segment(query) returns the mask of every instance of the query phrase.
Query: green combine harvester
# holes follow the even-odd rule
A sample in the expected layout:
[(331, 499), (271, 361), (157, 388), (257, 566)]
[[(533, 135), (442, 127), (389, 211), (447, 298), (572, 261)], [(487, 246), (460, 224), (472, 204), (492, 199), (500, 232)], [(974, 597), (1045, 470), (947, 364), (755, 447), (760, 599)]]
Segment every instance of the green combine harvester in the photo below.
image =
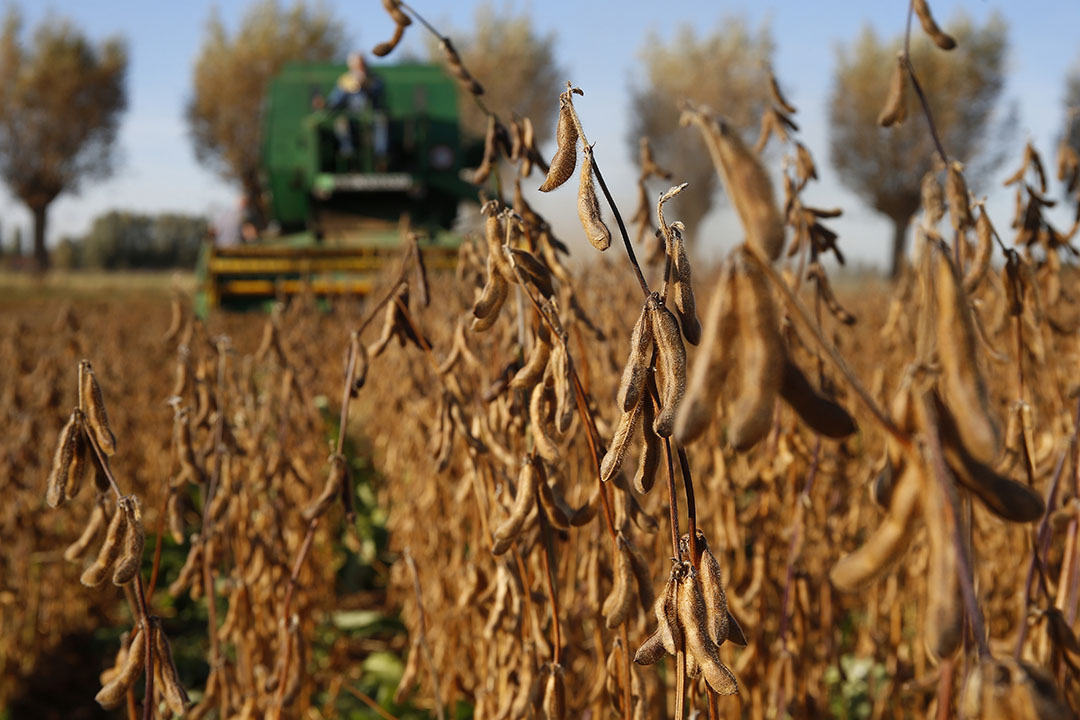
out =
[[(373, 67), (367, 72), (382, 85), (379, 94), (360, 111), (326, 108), (323, 103), (347, 68), (340, 64), (291, 64), (271, 81), (263, 110), (262, 170), (269, 195), (269, 227), (256, 242), (228, 247), (204, 246), (197, 268), (198, 284), (196, 311), (204, 316), (213, 308), (245, 309), (307, 291), (321, 298), (369, 293), (376, 275), (400, 254), (402, 223), (421, 233), (421, 246), (429, 269), (453, 267), (460, 238), (450, 231), (462, 200), (476, 201), (476, 188), (461, 179), (463, 168), (478, 164), (483, 142), (463, 139), (459, 125), (456, 86), (439, 66), (415, 64)], [(343, 152), (342, 133), (347, 132), (348, 152)]]

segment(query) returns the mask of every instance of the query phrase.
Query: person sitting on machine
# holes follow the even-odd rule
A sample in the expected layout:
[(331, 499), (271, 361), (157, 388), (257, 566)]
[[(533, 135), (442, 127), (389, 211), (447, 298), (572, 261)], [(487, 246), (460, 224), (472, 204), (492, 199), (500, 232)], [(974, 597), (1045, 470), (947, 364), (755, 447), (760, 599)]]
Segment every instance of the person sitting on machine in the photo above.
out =
[[(382, 81), (368, 72), (366, 61), (360, 52), (351, 52), (347, 60), (348, 69), (339, 78), (326, 100), (326, 106), (333, 110), (344, 110), (351, 113), (362, 112), (370, 106), (373, 110), (373, 148), (377, 164), (384, 166), (388, 145), (387, 119), (385, 113), (378, 111), (377, 107), (381, 99)], [(352, 136), (352, 121), (347, 116), (341, 115), (335, 120), (334, 128), (338, 143), (339, 154), (344, 157), (351, 157), (357, 155)]]

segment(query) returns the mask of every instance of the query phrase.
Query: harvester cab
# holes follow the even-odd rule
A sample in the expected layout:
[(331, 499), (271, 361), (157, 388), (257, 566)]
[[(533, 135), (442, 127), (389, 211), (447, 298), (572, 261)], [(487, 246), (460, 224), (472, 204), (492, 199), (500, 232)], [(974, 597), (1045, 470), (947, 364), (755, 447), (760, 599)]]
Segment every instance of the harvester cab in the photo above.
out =
[(369, 68), (371, 87), (363, 103), (332, 102), (338, 82), (349, 70), (343, 64), (290, 64), (271, 81), (262, 112), (261, 160), (269, 222), (256, 241), (223, 247), (207, 243), (199, 260), (197, 310), (203, 316), (213, 307), (249, 308), (305, 291), (321, 297), (366, 294), (377, 274), (399, 253), (402, 223), (419, 232), (428, 268), (453, 267), (460, 238), (451, 231), (461, 201), (476, 201), (476, 188), (461, 179), (462, 169), (481, 152), (479, 142), (463, 139), (459, 124), (455, 83), (436, 65), (407, 64)]

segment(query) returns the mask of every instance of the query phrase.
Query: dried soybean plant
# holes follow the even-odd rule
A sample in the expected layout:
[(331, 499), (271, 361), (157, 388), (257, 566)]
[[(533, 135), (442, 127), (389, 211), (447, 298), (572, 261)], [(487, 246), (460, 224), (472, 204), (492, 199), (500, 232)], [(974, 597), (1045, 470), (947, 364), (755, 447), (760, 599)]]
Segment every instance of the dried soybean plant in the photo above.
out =
[[(818, 172), (796, 126), (797, 111), (772, 76), (773, 99), (754, 147), (706, 108), (683, 105), (683, 122), (700, 133), (739, 218), (744, 237), (712, 271), (688, 256), (693, 229), (666, 215), (680, 183), (651, 200), (643, 180), (665, 176), (644, 142), (636, 226), (656, 267), (647, 281), (575, 105), (587, 97), (570, 85), (560, 99), (556, 154), (548, 166), (535, 147), (529, 118), (489, 116), (485, 158), (474, 178), (486, 191), (481, 235), (463, 242), (455, 275), (424, 277), (415, 238), (404, 234), (405, 260), (363, 315), (313, 316), (303, 298), (271, 315), (255, 353), (245, 354), (178, 309), (165, 341), (176, 351), (172, 433), (138, 437), (135, 422), (118, 431), (120, 449), (163, 469), (147, 487), (141, 509), (155, 542), (145, 610), (185, 593), (207, 609), (210, 676), (188, 717), (330, 716), (340, 689), (356, 694), (363, 669), (338, 643), (324, 653), (320, 631), (335, 606), (336, 506), (349, 518), (354, 469), (345, 427), (369, 440), (393, 552), (387, 603), (400, 607), (410, 635), (400, 685), (381, 715), (403, 714), (406, 701), (436, 717), (471, 712), (474, 718), (841, 716), (847, 701), (865, 703), (873, 716), (1066, 717), (1080, 705), (1076, 613), (1080, 579), (1079, 406), (1070, 369), (1080, 358), (1073, 238), (1048, 222), (1055, 187), (1033, 145), (1012, 181), (1020, 190), (1014, 244), (1007, 248), (958, 166), (938, 147), (941, 165), (925, 179), (915, 262), (891, 295), (835, 283), (822, 256), (844, 257), (829, 222), (840, 210), (810, 206), (803, 196)], [(56, 361), (29, 362), (30, 354), (76, 359), (90, 353), (67, 330), (77, 315), (61, 312), (55, 345), (16, 349), (35, 336), (1, 321), (0, 356), (22, 366), (17, 384), (0, 377), (0, 399), (55, 419), (62, 370)], [(535, 167), (552, 193), (575, 178), (581, 228), (598, 252), (622, 241), (635, 284), (619, 261), (571, 274), (565, 246), (521, 191)], [(134, 600), (136, 626), (105, 682), (128, 682), (148, 656), (126, 649), (164, 636)], [(72, 554), (140, 510), (110, 489), (89, 510), (89, 527)], [(156, 559), (165, 534), (186, 548), (187, 562), (176, 577)], [(341, 391), (341, 415), (329, 444), (316, 399)], [(34, 437), (32, 421), (0, 435), (0, 446), (25, 469), (36, 468), (7, 438)], [(387, 2), (398, 36), (414, 21), (436, 32), (405, 2)], [(68, 431), (63, 447), (106, 448), (112, 436)], [(470, 92), (480, 87), (441, 34), (451, 71)], [(941, 33), (924, 2), (908, 8), (928, 32)], [(112, 578), (127, 546), (118, 525), (117, 561), (92, 575)], [(905, 52), (898, 64), (900, 86), (918, 81)], [(1057, 176), (1067, 196), (1075, 173), (1066, 156)], [(90, 396), (71, 427), (91, 429)], [(71, 464), (49, 497), (60, 498), (71, 486)], [(342, 545), (355, 550), (354, 524), (347, 522)], [(0, 531), (18, 540), (7, 510)]]
[[(61, 433), (45, 499), (53, 506), (75, 496), (90, 472), (98, 492), (85, 532), (63, 554), (71, 562), (83, 557), (102, 534), (106, 536), (95, 561), (83, 573), (83, 583), (97, 585), (109, 578), (125, 587), (137, 625), (126, 638), (112, 669), (103, 674), (99, 703), (110, 708), (126, 701), (133, 714), (136, 696), (129, 689), (145, 668), (148, 682), (146, 695), (162, 701), (145, 703), (144, 714), (228, 717), (304, 713), (313, 703), (312, 687), (328, 685), (332, 677), (311, 664), (315, 632), (334, 605), (331, 535), (321, 519), (333, 505), (343, 505), (346, 521), (345, 545), (357, 551), (349, 459), (343, 454), (350, 401), (363, 385), (368, 352), (359, 338), (367, 326), (407, 295), (407, 286), (427, 286), (415, 242), (407, 244), (401, 274), (348, 340), (338, 435), (327, 461), (312, 389), (328, 386), (321, 373), (324, 344), (314, 340), (326, 333), (298, 316), (302, 301), (268, 319), (259, 349), (241, 357), (225, 336), (211, 337), (202, 323), (181, 313), (180, 327), (168, 337), (177, 344), (176, 382), (172, 389), (173, 431), (160, 452), (170, 459), (167, 482), (148, 490), (153, 506), (119, 493), (107, 459), (115, 449), (101, 393), (88, 362), (80, 363), (80, 404)], [(173, 665), (163, 621), (155, 615), (157, 581), (175, 598), (183, 594), (206, 606), (209, 674), (196, 703), (191, 706)], [(147, 584), (138, 572), (144, 549), (143, 512), (157, 506), (153, 564)], [(174, 579), (159, 565), (165, 533), (178, 545), (188, 544), (186, 561)], [(326, 482), (318, 484), (313, 471), (325, 462), (328, 466)], [(409, 312), (406, 306), (390, 319), (396, 323)], [(404, 276), (415, 268), (415, 281), (406, 283)]]
[(93, 562), (82, 572), (81, 583), (94, 588), (111, 578), (112, 583), (123, 588), (136, 624), (123, 640), (113, 668), (102, 675), (103, 686), (94, 699), (105, 709), (116, 708), (125, 702), (134, 709), (133, 685), (145, 675), (144, 718), (152, 718), (155, 704), (162, 701), (173, 714), (184, 714), (189, 702), (187, 693), (180, 683), (170, 648), (159, 618), (150, 613), (141, 571), (145, 540), (140, 500), (135, 495), (123, 495), (111, 470), (109, 458), (117, 452), (116, 438), (111, 430), (103, 395), (89, 361), (83, 360), (78, 363), (78, 403), (60, 433), (47, 483), (46, 502), (53, 509), (77, 497), (89, 474), (92, 478), (95, 494), (93, 510), (82, 534), (64, 553), (64, 559), (74, 563), (81, 560), (104, 530), (104, 536)]
[[(936, 704), (939, 718), (950, 714), (955, 695), (962, 695), (964, 712), (973, 717), (997, 717), (998, 710), (984, 700), (987, 691), (1017, 697), (1019, 717), (1059, 717), (1068, 713), (1059, 689), (1064, 677), (1058, 669), (1057, 687), (1036, 667), (1022, 662), (1010, 672), (995, 658), (975, 579), (980, 559), (971, 496), (992, 513), (1009, 522), (1030, 523), (1043, 517), (1023, 595), (1016, 650), (1017, 658), (1024, 649), (1034, 568), (1045, 548), (1047, 515), (1052, 511), (1065, 450), (1045, 500), (1033, 487), (1039, 476), (1032, 415), (1033, 388), (1025, 388), (1025, 327), (1042, 342), (1046, 334), (1034, 317), (1025, 324), (1025, 306), (1039, 304), (1030, 248), (1037, 239), (1047, 250), (1051, 277), (1061, 269), (1055, 252), (1068, 242), (1041, 217), (1047, 182), (1037, 152), (1028, 144), (1022, 166), (1006, 184), (1019, 183), (1030, 167), (1040, 190), (1027, 186), (1028, 202), (1021, 221), (1018, 189), (1017, 245), (1025, 246), (1025, 256), (1003, 246), (980, 203), (975, 216), (960, 162), (950, 160), (934, 128), (933, 118), (908, 55), (906, 41), (880, 121), (884, 126), (903, 121), (902, 95), (905, 79), (910, 80), (920, 100), (946, 176), (944, 192), (934, 172), (923, 180), (923, 220), (917, 230), (919, 259), (893, 303), (894, 310), (917, 301), (916, 327), (907, 328), (914, 350), (891, 402), (892, 419), (908, 437), (889, 442), (884, 469), (874, 483), (874, 497), (888, 512), (878, 529), (855, 551), (833, 566), (830, 576), (836, 588), (849, 591), (863, 586), (902, 559), (914, 543), (919, 509), (927, 529), (925, 596), (919, 608), (926, 654), (939, 665)], [(1015, 362), (1017, 382), (1007, 437), (1002, 437), (980, 355), (1001, 363)], [(987, 330), (978, 310), (992, 304), (1002, 308), (1001, 315), (1015, 317), (1016, 356), (1012, 359), (995, 349)], [(925, 1), (919, 0), (910, 5), (908, 39), (912, 13), (939, 47), (949, 51), (957, 43), (937, 26)], [(1001, 282), (986, 282), (995, 239), (1003, 248), (1007, 260)], [(1040, 405), (1067, 426), (1069, 411), (1058, 397)], [(1024, 461), (1027, 483), (1012, 480), (1007, 474), (1018, 456)], [(953, 232), (951, 245), (938, 234), (938, 225), (947, 210)], [(995, 532), (983, 526), (983, 545), (993, 545)], [(964, 690), (953, 693), (953, 674), (963, 667), (968, 672), (954, 683)], [(976, 650), (978, 665), (968, 665), (969, 639)], [(1048, 593), (1045, 563), (1041, 565), (1042, 590)], [(1062, 433), (1075, 447), (1075, 427)], [(977, 238), (974, 252), (968, 241), (972, 230)], [(1071, 628), (1057, 637), (1073, 637)], [(1048, 390), (1062, 392), (1060, 382)]]
[[(926, 663), (955, 653), (965, 605), (976, 628), (980, 627), (971, 576), (979, 566), (959, 538), (961, 487), (1008, 520), (1031, 521), (1044, 504), (1029, 488), (992, 469), (984, 454), (995, 440), (974, 355), (983, 340), (968, 305), (965, 284), (938, 240), (926, 243), (919, 303), (920, 331), (915, 359), (901, 354), (890, 362), (913, 369), (887, 414), (853, 373), (814, 319), (758, 249), (737, 250), (722, 268), (720, 284), (701, 329), (703, 354), (683, 391), (677, 367), (685, 365), (684, 326), (643, 283), (643, 300), (619, 295), (634, 308), (629, 357), (582, 341), (597, 323), (574, 312), (560, 315), (558, 298), (583, 296), (528, 250), (542, 239), (542, 227), (493, 204), (487, 208), (487, 273), (478, 254), (464, 250), (460, 277), (477, 278), (472, 339), (458, 322), (438, 382), (451, 390), (433, 394), (421, 376), (399, 392), (434, 399), (408, 403), (409, 418), (437, 438), (426, 466), (417, 449), (391, 431), (376, 432), (387, 449), (380, 462), (391, 476), (425, 477), (434, 469), (465, 480), (457, 486), (396, 484), (390, 490), (392, 533), (429, 567), (465, 568), (407, 593), (406, 613), (436, 614), (426, 633), (427, 653), (414, 643), (405, 678), (419, 681), (442, 704), (461, 698), (475, 702), (477, 714), (519, 717), (536, 708), (550, 715), (578, 712), (606, 698), (621, 717), (664, 703), (655, 676), (625, 662), (627, 642), (604, 631), (633, 624), (637, 659), (653, 663), (669, 651), (686, 674), (705, 678), (687, 691), (676, 669), (675, 704), (693, 703), (698, 689), (731, 690), (736, 682), (715, 651), (721, 640), (741, 637), (735, 615), (758, 634), (732, 667), (750, 694), (752, 712), (781, 709), (804, 716), (823, 703), (821, 667), (839, 650), (834, 620), (861, 603), (830, 594), (824, 555), (809, 548), (854, 545), (869, 519), (859, 502), (829, 507), (811, 479), (817, 474), (865, 482), (875, 462), (797, 431), (774, 407), (778, 395), (821, 435), (847, 436), (855, 427), (850, 415), (811, 383), (793, 358), (810, 341), (882, 429), (890, 466), (873, 485), (890, 518), (866, 548), (838, 564), (832, 576), (843, 590), (847, 572), (876, 573), (914, 544), (906, 572), (913, 588), (904, 590), (896, 574), (869, 590), (873, 613), (889, 607), (888, 666), (896, 677), (891, 689), (918, 703), (933, 695), (901, 682), (904, 671), (951, 681), (955, 659), (932, 672)], [(674, 570), (661, 549), (648, 564), (634, 550), (656, 546), (655, 522), (645, 513), (662, 449), (688, 490), (692, 484), (681, 446), (671, 451), (661, 414), (686, 392), (673, 429), (676, 443), (686, 423), (722, 450), (704, 458), (722, 540), (736, 592), (724, 592), (698, 531), (681, 536), (672, 522)], [(1024, 664), (1007, 683), (981, 668), (963, 696), (971, 708), (1000, 683), (1059, 708), (1037, 671)], [(673, 297), (679, 298), (681, 225), (664, 221), (662, 201), (656, 213), (672, 249), (669, 280)], [(584, 532), (602, 509), (615, 531), (610, 560)], [(798, 468), (811, 468), (796, 502), (777, 506), (767, 482), (801, 480)], [(916, 642), (903, 639), (900, 597), (910, 598), (922, 618)], [(632, 484), (618, 466), (642, 427), (641, 457)], [(776, 290), (805, 339), (782, 334)], [(748, 516), (734, 500), (742, 487), (757, 490), (762, 498)], [(610, 299), (619, 284), (597, 273), (588, 291)], [(808, 254), (819, 252), (804, 216), (792, 218)], [(738, 518), (751, 523), (758, 513), (764, 519), (748, 553)], [(784, 552), (773, 548), (792, 515), (800, 528)], [(976, 548), (1002, 540), (994, 526), (980, 525)], [(658, 565), (667, 582), (660, 593), (643, 591)], [(911, 518), (920, 506), (928, 532), (924, 542)], [(1044, 622), (1066, 648), (1057, 613)], [(1012, 604), (997, 599), (993, 622), (999, 624)], [(417, 528), (414, 518), (443, 517), (441, 526)], [(570, 386), (581, 406), (576, 417), (566, 409)], [(608, 394), (615, 399), (614, 413), (590, 399)], [(442, 668), (428, 685), (420, 662)], [(977, 411), (985, 429), (957, 423)], [(830, 599), (816, 610), (810, 599), (816, 591)], [(502, 301), (494, 308), (487, 301), (497, 284)], [(717, 392), (693, 409), (703, 387)], [(874, 643), (871, 621), (858, 642)], [(583, 212), (588, 231), (603, 219)], [(582, 543), (567, 553), (551, 551), (568, 542)], [(952, 700), (939, 693), (937, 703), (946, 713)], [(817, 668), (805, 678), (794, 671), (803, 665)], [(597, 475), (609, 483), (589, 491)], [(612, 438), (597, 464), (603, 437)], [(587, 448), (572, 442), (583, 431)], [(562, 111), (573, 110), (569, 90)]]

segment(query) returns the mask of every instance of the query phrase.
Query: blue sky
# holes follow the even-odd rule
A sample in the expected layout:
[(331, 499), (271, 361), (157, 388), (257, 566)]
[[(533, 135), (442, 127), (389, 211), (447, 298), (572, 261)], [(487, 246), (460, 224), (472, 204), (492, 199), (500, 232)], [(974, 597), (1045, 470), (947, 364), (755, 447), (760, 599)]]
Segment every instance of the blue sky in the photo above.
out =
[[(668, 40), (686, 22), (705, 31), (735, 14), (746, 16), (753, 29), (767, 23), (776, 44), (774, 67), (789, 98), (799, 108), (800, 138), (814, 152), (822, 178), (807, 197), (814, 204), (844, 207), (846, 216), (833, 223), (849, 256), (864, 263), (883, 264), (892, 233), (888, 223), (843, 189), (828, 164), (827, 104), (838, 43), (848, 43), (866, 23), (884, 37), (902, 31), (907, 3), (903, 0), (768, 0), (742, 3), (713, 0), (601, 2), (597, 0), (541, 0), (509, 3), (512, 9), (530, 14), (540, 32), (556, 32), (558, 57), (573, 82), (587, 91), (578, 108), (615, 197), (625, 212), (633, 212), (635, 173), (626, 140), (630, 84), (640, 68), (639, 51), (649, 30)], [(236, 189), (196, 163), (183, 116), (193, 65), (211, 9), (217, 7), (227, 26), (234, 28), (249, 2), (213, 2), (209, 0), (163, 3), (129, 0), (36, 0), (19, 3), (28, 29), (50, 15), (70, 17), (95, 40), (118, 33), (127, 37), (130, 52), (129, 107), (119, 136), (119, 169), (111, 179), (85, 186), (78, 196), (63, 195), (51, 207), (49, 240), (85, 231), (94, 216), (113, 208), (151, 212), (176, 211), (213, 214), (235, 203)], [(1025, 139), (1031, 138), (1051, 164), (1063, 114), (1064, 76), (1080, 59), (1080, 1), (1071, 0), (931, 0), (936, 17), (945, 22), (961, 9), (981, 24), (995, 10), (1008, 22), (1010, 48), (1004, 100), (1017, 102), (1020, 120), (1013, 157), (1018, 162)], [(389, 36), (393, 26), (377, 0), (329, 0), (325, 3), (343, 20), (348, 40), (365, 50)], [(586, 247), (570, 195), (557, 193), (529, 199), (555, 222), (556, 230), (575, 247)], [(718, 251), (739, 241), (741, 233), (731, 210), (723, 209), (713, 212), (697, 233), (706, 252)], [(415, 0), (415, 6), (440, 28), (467, 28), (475, 12), (475, 3)], [(1007, 228), (1012, 213), (1010, 192), (1000, 190), (1000, 181), (1010, 170), (1011, 159), (990, 184), (990, 212), (999, 228)], [(0, 220), (6, 238), (16, 224), (29, 236), (30, 215), (0, 187)], [(421, 52), (421, 34), (416, 26), (406, 35), (405, 48)]]

